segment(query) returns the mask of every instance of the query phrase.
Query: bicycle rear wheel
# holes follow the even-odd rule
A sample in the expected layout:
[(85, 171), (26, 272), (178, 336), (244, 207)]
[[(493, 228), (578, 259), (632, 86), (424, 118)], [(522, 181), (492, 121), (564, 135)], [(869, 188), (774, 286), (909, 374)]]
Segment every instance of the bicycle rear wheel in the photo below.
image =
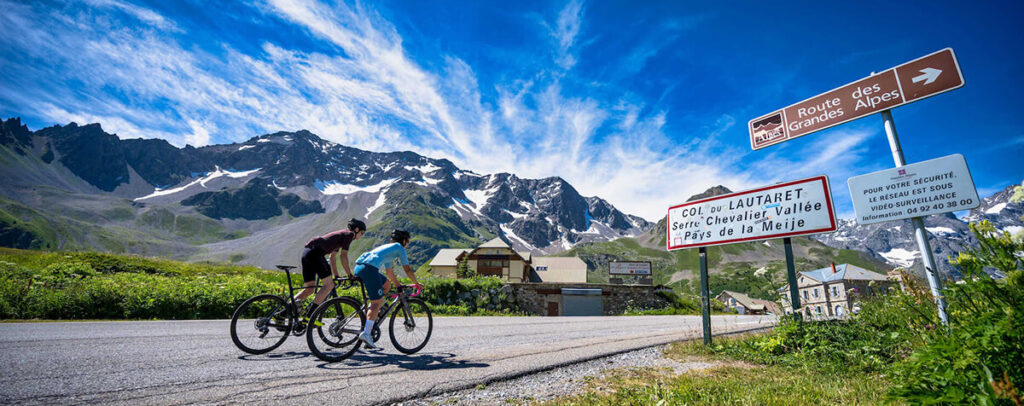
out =
[(251, 354), (263, 354), (276, 348), (284, 342), (291, 330), (292, 316), (283, 298), (275, 295), (267, 294), (253, 297), (242, 303), (233, 314), (230, 326), (230, 334), (233, 342), (241, 350)]
[(425, 302), (417, 298), (407, 298), (408, 309), (399, 305), (392, 313), (390, 318), (389, 327), (391, 341), (395, 348), (406, 354), (411, 354), (419, 351), (427, 344), (432, 332), (432, 316), (429, 308)]
[(337, 362), (345, 359), (352, 355), (359, 347), (358, 335), (361, 331), (365, 318), (361, 303), (357, 300), (347, 297), (338, 297), (322, 303), (311, 315), (308, 329), (306, 333), (307, 343), (312, 353), (320, 359), (329, 362)]

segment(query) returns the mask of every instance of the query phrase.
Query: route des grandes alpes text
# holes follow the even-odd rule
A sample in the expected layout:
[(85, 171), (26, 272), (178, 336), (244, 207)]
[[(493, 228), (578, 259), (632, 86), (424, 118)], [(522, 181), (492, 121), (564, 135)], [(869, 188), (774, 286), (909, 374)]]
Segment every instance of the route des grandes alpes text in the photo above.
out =
[(752, 149), (762, 148), (859, 118), (962, 86), (963, 80), (951, 49), (944, 49), (935, 53), (873, 75), (749, 121)]
[(702, 245), (746, 241), (772, 235), (792, 235), (814, 230), (827, 229), (834, 226), (833, 211), (827, 189), (827, 179), (823, 177), (806, 180), (710, 198), (673, 207), (669, 212), (669, 241), (671, 248), (692, 245), (698, 246)]

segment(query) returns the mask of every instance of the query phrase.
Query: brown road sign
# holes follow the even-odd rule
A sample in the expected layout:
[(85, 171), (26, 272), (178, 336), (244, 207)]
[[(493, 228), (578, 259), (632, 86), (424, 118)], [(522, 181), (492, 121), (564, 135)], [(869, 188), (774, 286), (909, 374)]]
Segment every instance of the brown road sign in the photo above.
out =
[(964, 86), (964, 80), (952, 48), (947, 48), (835, 89), (752, 120), (748, 124), (751, 146), (755, 150), (786, 141), (878, 112)]

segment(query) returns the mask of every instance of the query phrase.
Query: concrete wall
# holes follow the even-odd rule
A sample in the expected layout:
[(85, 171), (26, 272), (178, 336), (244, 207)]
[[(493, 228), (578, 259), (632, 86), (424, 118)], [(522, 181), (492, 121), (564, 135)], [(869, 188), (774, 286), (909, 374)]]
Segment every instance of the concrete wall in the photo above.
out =
[(622, 315), (628, 307), (640, 309), (650, 309), (670, 307), (671, 303), (666, 299), (654, 292), (655, 288), (651, 286), (618, 285), (575, 283), (510, 283), (520, 310), (532, 314), (543, 316), (548, 316), (549, 303), (557, 303), (558, 315), (564, 312), (563, 300), (561, 292), (562, 288), (602, 289), (602, 307), (604, 315)]
[(524, 262), (517, 260), (510, 260), (509, 263), (510, 266), (506, 280), (512, 283), (518, 283), (524, 281)]
[(436, 276), (445, 277), (455, 278), (457, 275), (457, 266), (435, 266), (431, 265), (431, 273)]

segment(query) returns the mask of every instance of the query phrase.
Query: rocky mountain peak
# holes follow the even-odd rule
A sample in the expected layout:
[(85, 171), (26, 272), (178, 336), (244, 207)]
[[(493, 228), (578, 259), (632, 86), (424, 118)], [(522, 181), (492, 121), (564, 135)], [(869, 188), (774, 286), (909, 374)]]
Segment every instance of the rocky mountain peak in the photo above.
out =
[(691, 196), (688, 200), (687, 198), (687, 202), (694, 201), (706, 198), (732, 193), (731, 190), (721, 185), (717, 185), (712, 187), (701, 193)]

